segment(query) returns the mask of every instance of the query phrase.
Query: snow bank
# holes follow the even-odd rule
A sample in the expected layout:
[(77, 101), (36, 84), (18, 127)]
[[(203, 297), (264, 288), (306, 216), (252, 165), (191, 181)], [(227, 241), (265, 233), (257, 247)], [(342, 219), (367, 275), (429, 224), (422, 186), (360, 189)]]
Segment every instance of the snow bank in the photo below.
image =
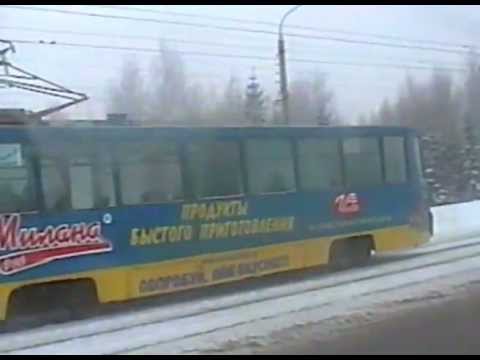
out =
[(432, 208), (434, 223), (434, 238), (431, 240), (437, 242), (459, 240), (480, 235), (480, 201), (474, 201), (463, 203), (440, 206)]

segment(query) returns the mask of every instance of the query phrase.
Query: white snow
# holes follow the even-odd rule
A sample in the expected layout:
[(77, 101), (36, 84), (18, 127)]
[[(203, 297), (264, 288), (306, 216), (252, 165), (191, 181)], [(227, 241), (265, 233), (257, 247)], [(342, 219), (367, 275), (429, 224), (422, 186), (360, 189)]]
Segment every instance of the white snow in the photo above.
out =
[(264, 319), (260, 318), (249, 323), (243, 324), (230, 328), (225, 328), (172, 342), (144, 347), (139, 349), (123, 352), (122, 354), (140, 355), (161, 354), (193, 354), (212, 353), (251, 354), (260, 347), (271, 345), (288, 338), (299, 338), (314, 325), (317, 330), (316, 338), (334, 336), (344, 329), (363, 325), (381, 320), (403, 311), (421, 306), (425, 307), (434, 302), (446, 301), (454, 296), (461, 296), (468, 287), (480, 278), (480, 267), (472, 268), (467, 264), (462, 272), (463, 265), (459, 264), (458, 272), (447, 277), (423, 278), (425, 280), (409, 286), (398, 286), (372, 293), (360, 294), (348, 294), (327, 305), (290, 313)]
[(464, 203), (448, 205), (436, 207), (432, 209), (434, 221), (434, 235), (433, 242), (451, 241), (480, 235), (480, 201), (473, 201)]

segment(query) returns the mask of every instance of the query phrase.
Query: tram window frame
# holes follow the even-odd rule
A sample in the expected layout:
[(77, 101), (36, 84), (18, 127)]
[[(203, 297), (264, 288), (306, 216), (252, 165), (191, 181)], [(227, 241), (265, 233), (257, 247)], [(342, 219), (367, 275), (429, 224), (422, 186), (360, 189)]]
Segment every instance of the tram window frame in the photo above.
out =
[[(78, 155), (76, 154), (68, 153), (68, 167), (70, 178), (70, 187), (71, 209), (75, 211), (105, 209), (115, 208), (119, 206), (119, 201), (117, 192), (116, 175), (116, 166), (113, 154), (104, 146), (99, 146), (95, 144), (91, 144), (88, 148), (89, 150), (86, 157), (89, 161), (89, 165), (91, 173), (91, 187), (92, 207), (75, 208), (73, 202), (73, 182), (71, 181), (72, 161), (73, 155)], [(111, 188), (106, 190), (103, 186), (101, 177), (105, 174), (103, 172), (110, 174), (109, 185)]]
[[(93, 162), (93, 168), (94, 174), (93, 178), (94, 184), (94, 193), (95, 209), (106, 209), (118, 207), (120, 203), (118, 194), (117, 171), (118, 171), (115, 157), (107, 148), (102, 146), (97, 148), (97, 154), (100, 156), (96, 156)], [(110, 167), (108, 171), (111, 175), (111, 192), (109, 195), (113, 200), (107, 205), (102, 205), (105, 197), (105, 192), (102, 184), (100, 171), (105, 171), (104, 166), (106, 165)]]
[[(28, 197), (21, 200), (31, 206), (25, 206), (20, 209), (3, 211), (0, 210), (0, 216), (16, 213), (22, 214), (37, 213), (40, 211), (41, 207), (38, 200), (39, 196), (37, 183), (35, 173), (35, 157), (31, 144), (23, 142), (7, 141), (5, 142), (1, 142), (0, 145), (9, 146), (7, 145), (20, 146), (21, 166), (0, 166), (0, 173), (3, 169), (16, 168), (21, 168), (25, 169), (25, 178), (20, 181), (25, 181), (24, 189), (28, 192)], [(0, 184), (2, 181), (2, 177), (0, 177)], [(6, 183), (12, 181), (5, 181)]]
[[(87, 145), (83, 142), (79, 142), (75, 144), (79, 146), (74, 150), (69, 150), (62, 152), (65, 147), (60, 146), (50, 147), (39, 145), (36, 147), (39, 179), (38, 184), (41, 193), (42, 211), (46, 213), (59, 213), (71, 211), (88, 211), (118, 207), (119, 203), (117, 191), (115, 162), (113, 156), (104, 147), (100, 147), (94, 144)], [(74, 201), (74, 184), (72, 181), (72, 169), (75, 167), (72, 161), (79, 156), (89, 160), (87, 162), (90, 169), (90, 175), (91, 206), (85, 207), (76, 207)], [(55, 174), (64, 189), (62, 194), (59, 198), (60, 206), (52, 206), (48, 204), (49, 201), (47, 188), (51, 182), (46, 179), (46, 165), (54, 167)], [(111, 191), (110, 196), (112, 199), (108, 205), (101, 205), (103, 193), (100, 181), (99, 167), (101, 168), (105, 162), (110, 166), (111, 180)], [(82, 148), (87, 149), (83, 154), (77, 150)], [(109, 159), (100, 159), (105, 153)]]
[[(363, 136), (357, 135), (353, 136), (343, 137), (341, 141), (343, 169), (344, 177), (344, 183), (346, 188), (374, 188), (385, 184), (385, 179), (384, 166), (382, 146), (381, 136), (371, 135)], [(378, 157), (378, 167), (377, 169), (378, 173), (377, 182), (360, 183), (356, 182), (352, 182), (352, 178), (354, 178), (357, 176), (351, 176), (351, 168), (349, 168), (348, 160), (348, 156), (346, 155), (345, 146), (346, 142), (354, 140), (355, 139), (363, 141), (367, 140), (371, 141), (376, 144), (376, 154)]]
[[(115, 156), (114, 158), (116, 175), (117, 179), (115, 183), (119, 197), (117, 200), (117, 206), (129, 207), (134, 206), (145, 206), (170, 203), (177, 203), (185, 201), (187, 197), (187, 192), (184, 185), (185, 176), (183, 158), (181, 151), (181, 145), (176, 139), (166, 138), (162, 138), (155, 141), (135, 140), (123, 142), (115, 145)], [(163, 142), (169, 142), (173, 147), (175, 156), (178, 179), (178, 184), (179, 196), (175, 198), (162, 200), (148, 201), (141, 201), (133, 203), (126, 201), (124, 185), (125, 181), (122, 172), (122, 168), (125, 164), (125, 160), (121, 155), (122, 148), (130, 148), (136, 145), (147, 147), (155, 147)], [(158, 161), (153, 161), (149, 164), (158, 164)], [(159, 169), (156, 167), (150, 167), (150, 169)]]
[[(95, 178), (96, 176), (94, 163), (95, 159), (93, 151), (91, 151), (82, 154), (70, 153), (67, 155), (68, 161), (69, 182), (70, 193), (71, 209), (75, 211), (82, 210), (90, 210), (96, 208), (96, 199)], [(80, 179), (80, 181), (76, 180), (77, 176), (75, 176), (74, 171), (78, 171), (83, 170), (82, 176), (87, 175), (87, 178)], [(88, 183), (86, 191), (82, 191), (78, 192), (79, 188), (81, 190), (78, 186), (86, 183)], [(88, 201), (85, 205), (84, 198)], [(80, 196), (76, 196), (79, 192)]]
[[(298, 187), (303, 192), (312, 192), (335, 191), (344, 188), (345, 180), (345, 175), (343, 167), (342, 139), (338, 137), (320, 137), (311, 136), (307, 137), (301, 137), (296, 140), (296, 159), (298, 171)], [(302, 151), (301, 146), (307, 144), (307, 142), (312, 143), (332, 142), (334, 149), (330, 154), (336, 154), (337, 159), (336, 166), (338, 167), (337, 176), (338, 184), (334, 185), (325, 186), (307, 187), (305, 183), (306, 176), (303, 159), (302, 155), (306, 155)], [(317, 166), (322, 167), (322, 159), (319, 157)]]
[(425, 179), (425, 159), (424, 150), (421, 143), (421, 137), (417, 135), (412, 135), (407, 138), (408, 147), (407, 156), (409, 176), (409, 180), (412, 181), (416, 180), (418, 178)]
[[(216, 199), (233, 198), (245, 196), (246, 190), (246, 186), (244, 178), (242, 162), (242, 144), (240, 140), (235, 139), (213, 138), (209, 138), (205, 139), (198, 139), (184, 145), (185, 157), (184, 166), (186, 175), (189, 179), (190, 193), (194, 199)], [(192, 164), (192, 154), (204, 152), (199, 152), (191, 151), (191, 146), (201, 146), (214, 143), (234, 145), (236, 149), (236, 156), (237, 158), (235, 162), (236, 166), (238, 179), (237, 178), (238, 191), (227, 194), (223, 194), (205, 195), (197, 190), (197, 184), (195, 181), (197, 177), (191, 165), (195, 166), (194, 161)]]
[[(386, 135), (382, 137), (383, 162), (384, 164), (384, 178), (385, 184), (390, 185), (401, 185), (407, 183), (409, 178), (408, 169), (408, 165), (407, 142), (407, 138), (403, 135)], [(399, 180), (394, 173), (395, 179), (392, 180), (392, 174), (388, 174), (392, 167), (388, 165), (392, 163), (387, 160), (387, 154), (392, 154), (392, 152), (388, 153), (387, 152), (388, 145), (387, 142), (388, 139), (402, 140), (401, 153), (403, 157), (403, 178)], [(393, 154), (395, 155), (397, 154), (394, 150)]]
[[(56, 153), (50, 148), (47, 148), (39, 145), (36, 149), (38, 156), (38, 164), (40, 171), (40, 181), (43, 203), (42, 209), (47, 213), (59, 213), (73, 210), (71, 198), (71, 185), (69, 175), (69, 160), (66, 154), (60, 152)], [(59, 182), (63, 188), (63, 193), (59, 196), (56, 202), (57, 206), (49, 206), (49, 190), (47, 190), (46, 186), (50, 187), (51, 182), (46, 180), (46, 168), (48, 163), (51, 163), (56, 172), (55, 176), (58, 176)]]
[[(294, 142), (293, 138), (287, 137), (251, 137), (244, 140), (243, 144), (245, 153), (245, 168), (247, 173), (248, 193), (255, 196), (270, 195), (293, 193), (298, 192), (298, 185), (297, 183), (298, 173), (297, 169)], [(254, 186), (252, 186), (252, 179), (255, 179), (254, 171), (252, 171), (250, 159), (251, 159), (250, 148), (250, 144), (253, 142), (266, 142), (268, 141), (274, 141), (283, 142), (288, 145), (288, 152), (290, 159), (291, 170), (290, 174), (292, 187), (291, 189), (276, 191), (255, 191)]]

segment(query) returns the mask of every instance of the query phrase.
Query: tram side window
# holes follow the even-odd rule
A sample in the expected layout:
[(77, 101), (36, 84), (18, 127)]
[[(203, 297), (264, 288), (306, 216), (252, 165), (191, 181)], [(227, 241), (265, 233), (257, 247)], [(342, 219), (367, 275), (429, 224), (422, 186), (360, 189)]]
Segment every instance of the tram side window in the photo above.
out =
[(0, 213), (23, 212), (34, 210), (36, 207), (33, 186), (33, 177), (31, 165), (31, 157), (27, 148), (18, 144), (0, 144)]
[(68, 152), (62, 152), (61, 148), (51, 149), (41, 149), (41, 167), (43, 191), (47, 210), (58, 212), (70, 210), (81, 210), (106, 207), (115, 205), (112, 165), (105, 155), (96, 152), (97, 148), (93, 144), (71, 146)]
[(295, 182), (292, 146), (290, 140), (278, 139), (252, 139), (246, 141), (248, 178), (250, 191), (255, 194), (283, 192), (295, 190)]
[(45, 153), (42, 153), (40, 162), (41, 166), (43, 192), (44, 196), (46, 209), (52, 211), (64, 211), (70, 209), (70, 199), (68, 174), (65, 170), (67, 169), (66, 164), (67, 160), (63, 157)]
[(309, 191), (335, 189), (342, 186), (342, 180), (341, 161), (338, 144), (338, 140), (332, 139), (318, 139), (312, 138), (310, 139), (303, 139), (298, 142), (298, 162), (301, 186), (302, 190)]
[(418, 175), (417, 176), (423, 177), (424, 175), (424, 171), (422, 159), (422, 154), (420, 146), (420, 141), (418, 137), (414, 137), (413, 140), (413, 157), (414, 155), (413, 163)]
[(89, 209), (94, 208), (94, 190), (92, 157), (88, 154), (76, 154), (70, 158), (70, 164), (69, 169), (70, 173), (71, 195), (72, 209)]
[(137, 143), (123, 144), (117, 153), (120, 170), (120, 183), (123, 202), (128, 205), (133, 205), (165, 202), (177, 200), (183, 197), (181, 172), (176, 143), (167, 141), (161, 141), (154, 144), (142, 143)]
[(389, 184), (400, 184), (406, 182), (406, 166), (405, 145), (405, 141), (404, 137), (399, 136), (395, 137), (391, 136), (392, 137), (384, 137), (383, 142), (384, 152), (385, 170), (386, 182)]
[(94, 189), (96, 190), (95, 203), (95, 207), (98, 208), (113, 207), (117, 205), (115, 194), (114, 178), (113, 171), (113, 164), (111, 156), (104, 154), (100, 154), (96, 157), (96, 161), (94, 163), (94, 171), (95, 175), (94, 179), (95, 183)]
[(80, 146), (71, 153), (70, 158), (70, 175), (71, 191), (72, 209), (83, 209), (102, 208), (116, 205), (114, 189), (112, 162), (109, 154), (93, 144), (92, 145)]
[(381, 185), (382, 183), (382, 172), (380, 150), (379, 142), (378, 138), (372, 137), (358, 137), (356, 138), (349, 138), (344, 140), (343, 147), (346, 180), (347, 186), (356, 186), (365, 187)]
[(198, 143), (187, 145), (187, 166), (189, 177), (193, 186), (194, 195), (200, 198), (209, 197), (235, 195), (243, 193), (243, 189), (241, 176), (240, 149), (238, 142), (228, 141), (205, 141)]

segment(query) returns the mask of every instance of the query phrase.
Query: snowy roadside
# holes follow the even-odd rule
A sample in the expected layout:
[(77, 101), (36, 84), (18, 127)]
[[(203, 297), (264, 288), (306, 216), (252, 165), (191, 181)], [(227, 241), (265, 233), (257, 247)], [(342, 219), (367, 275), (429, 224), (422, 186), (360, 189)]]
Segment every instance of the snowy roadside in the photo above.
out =
[[(201, 351), (184, 352), (181, 354), (203, 354), (214, 355), (243, 354), (248, 355), (257, 354), (261, 355), (270, 354), (338, 354), (349, 353), (360, 354), (366, 352), (391, 354), (400, 353), (433, 352), (440, 355), (442, 350), (448, 353), (465, 352), (464, 343), (457, 342), (453, 339), (447, 344), (443, 344), (445, 333), (449, 332), (448, 340), (468, 316), (477, 316), (476, 306), (480, 288), (480, 273), (466, 275), (461, 284), (453, 278), (435, 280), (420, 290), (413, 290), (410, 296), (401, 290), (393, 292), (399, 298), (395, 300), (382, 296), (365, 308), (360, 303), (357, 310), (353, 309), (337, 316), (324, 320), (296, 325), (273, 332), (267, 337), (252, 336), (235, 341), (226, 342)], [(444, 320), (438, 320), (443, 328), (429, 328), (433, 325), (428, 321), (435, 313)], [(451, 309), (452, 304), (471, 304), (466, 308)], [(445, 314), (454, 311), (448, 315), (453, 328), (448, 328), (449, 323), (445, 323)], [(381, 328), (390, 330), (385, 336), (377, 330)], [(415, 343), (414, 337), (427, 341), (427, 343)], [(409, 344), (407, 348), (401, 348), (398, 344)], [(468, 335), (474, 336), (475, 331), (471, 329)], [(388, 336), (393, 335), (398, 336), (397, 340)], [(462, 330), (463, 336), (469, 330)], [(436, 341), (442, 342), (430, 347)], [(432, 340), (437, 334), (438, 340)], [(474, 339), (466, 340), (472, 343)], [(427, 322), (422, 322), (426, 318)]]
[(480, 201), (473, 201), (463, 203), (440, 206), (432, 208), (434, 224), (434, 236), (431, 242), (444, 242), (457, 240), (480, 235)]
[(324, 341), (340, 335), (344, 332), (359, 327), (393, 318), (402, 313), (416, 309), (429, 307), (434, 303), (446, 303), (452, 299), (463, 297), (471, 286), (479, 287), (480, 277), (480, 266), (474, 270), (459, 271), (455, 274), (426, 281), (420, 281), (414, 285), (389, 289), (362, 296), (353, 295), (344, 297), (324, 308), (317, 308), (271, 319), (259, 320), (255, 322), (186, 340), (166, 346), (155, 346), (135, 351), (130, 354), (162, 354), (166, 353), (179, 354), (254, 354), (280, 343), (284, 344), (290, 341), (305, 338), (312, 335), (312, 329), (315, 329), (315, 338)]

